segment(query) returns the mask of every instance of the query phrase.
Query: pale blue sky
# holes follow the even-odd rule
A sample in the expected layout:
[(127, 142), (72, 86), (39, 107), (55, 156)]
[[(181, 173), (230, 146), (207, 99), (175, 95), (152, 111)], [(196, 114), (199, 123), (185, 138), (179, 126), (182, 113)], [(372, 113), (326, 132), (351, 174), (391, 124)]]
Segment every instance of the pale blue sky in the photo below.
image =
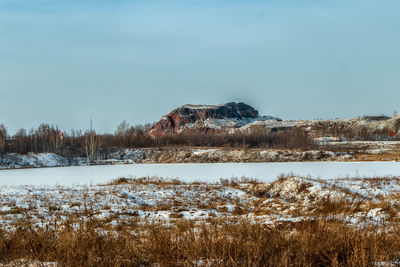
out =
[(255, 1), (247, 0), (224, 1), (192, 0), (181, 1), (67, 0), (0, 0), (0, 123), (6, 124), (11, 132), (20, 127), (35, 127), (41, 122), (56, 124), (67, 130), (72, 127), (85, 129), (89, 124), (89, 118), (93, 116), (95, 128), (112, 131), (123, 119), (132, 124), (155, 121), (175, 107), (188, 103), (199, 104), (214, 104), (232, 101), (242, 101), (251, 104), (263, 115), (276, 115), (284, 119), (350, 117), (367, 114), (391, 114), (395, 110), (400, 111), (400, 20), (399, 16), (400, 0), (334, 0), (330, 1), (304, 0)]

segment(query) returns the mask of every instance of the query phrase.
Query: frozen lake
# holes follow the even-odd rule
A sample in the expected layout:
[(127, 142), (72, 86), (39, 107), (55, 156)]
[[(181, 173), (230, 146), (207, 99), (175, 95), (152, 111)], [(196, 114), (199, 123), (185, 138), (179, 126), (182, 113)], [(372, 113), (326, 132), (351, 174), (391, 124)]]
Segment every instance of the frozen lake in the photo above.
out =
[(167, 178), (177, 178), (186, 181), (198, 181), (215, 182), (222, 178), (241, 177), (243, 176), (256, 178), (266, 182), (274, 180), (281, 174), (288, 174), (292, 173), (298, 175), (325, 178), (377, 176), (383, 176), (387, 175), (396, 176), (400, 176), (400, 162), (288, 162), (286, 163), (226, 163), (204, 164), (143, 164), (121, 165), (91, 166), (67, 167), (48, 168), (5, 170), (0, 170), (0, 185), (16, 185), (27, 184), (38, 185), (45, 184), (49, 185), (56, 184), (62, 185), (85, 184), (92, 184), (105, 183), (111, 180), (121, 177), (133, 177), (156, 176)]

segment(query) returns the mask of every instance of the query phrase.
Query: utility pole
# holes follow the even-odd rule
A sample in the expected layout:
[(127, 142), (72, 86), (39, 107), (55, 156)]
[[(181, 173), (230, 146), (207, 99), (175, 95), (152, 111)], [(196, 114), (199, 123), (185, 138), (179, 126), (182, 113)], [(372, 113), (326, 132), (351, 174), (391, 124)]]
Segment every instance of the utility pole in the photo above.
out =
[(90, 132), (92, 132), (93, 131), (92, 118), (90, 118)]

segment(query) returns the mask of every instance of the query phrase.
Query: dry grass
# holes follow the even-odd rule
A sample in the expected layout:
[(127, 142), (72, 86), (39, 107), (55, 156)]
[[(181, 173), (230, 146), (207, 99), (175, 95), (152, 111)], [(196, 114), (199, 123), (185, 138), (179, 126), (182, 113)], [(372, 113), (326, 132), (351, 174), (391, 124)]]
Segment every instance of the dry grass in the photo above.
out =
[(112, 181), (105, 185), (111, 186), (128, 184), (141, 185), (156, 185), (160, 186), (171, 185), (180, 185), (185, 184), (185, 183), (177, 179), (167, 179), (156, 177), (148, 177), (134, 178), (136, 179), (130, 178), (121, 177)]
[(101, 223), (95, 220), (91, 220), (85, 223), (81, 222), (79, 228), (67, 223), (60, 224), (56, 229), (50, 227), (38, 228), (27, 222), (21, 222), (15, 230), (11, 231), (0, 230), (0, 263), (8, 265), (24, 262), (56, 262), (63, 266), (262, 266), (372, 266), (378, 262), (388, 262), (398, 260), (400, 252), (400, 232), (397, 224), (380, 228), (374, 227), (360, 228), (329, 220), (305, 221), (273, 227), (240, 219), (230, 222), (211, 218), (208, 222), (196, 226), (193, 222), (180, 219), (173, 225), (167, 226), (162, 224), (120, 225), (107, 231), (101, 230)]
[(396, 152), (389, 153), (387, 152), (385, 153), (373, 154), (361, 153), (357, 154), (353, 154), (354, 158), (354, 161), (400, 161), (400, 154)]

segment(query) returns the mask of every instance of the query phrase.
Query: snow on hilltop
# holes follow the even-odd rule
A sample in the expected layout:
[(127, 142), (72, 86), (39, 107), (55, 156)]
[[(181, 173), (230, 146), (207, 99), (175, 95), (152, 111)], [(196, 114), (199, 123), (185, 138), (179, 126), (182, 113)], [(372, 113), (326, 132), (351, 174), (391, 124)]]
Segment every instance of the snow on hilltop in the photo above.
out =
[(269, 116), (259, 116), (258, 111), (252, 107), (244, 103), (228, 102), (230, 103), (215, 105), (193, 105), (187, 104), (180, 107), (163, 116), (160, 121), (155, 124), (148, 130), (147, 134), (155, 136), (158, 135), (165, 135), (171, 133), (177, 134), (187, 132), (210, 132), (212, 133), (222, 129), (231, 129), (241, 127), (253, 122), (258, 121), (276, 120), (276, 118)]

